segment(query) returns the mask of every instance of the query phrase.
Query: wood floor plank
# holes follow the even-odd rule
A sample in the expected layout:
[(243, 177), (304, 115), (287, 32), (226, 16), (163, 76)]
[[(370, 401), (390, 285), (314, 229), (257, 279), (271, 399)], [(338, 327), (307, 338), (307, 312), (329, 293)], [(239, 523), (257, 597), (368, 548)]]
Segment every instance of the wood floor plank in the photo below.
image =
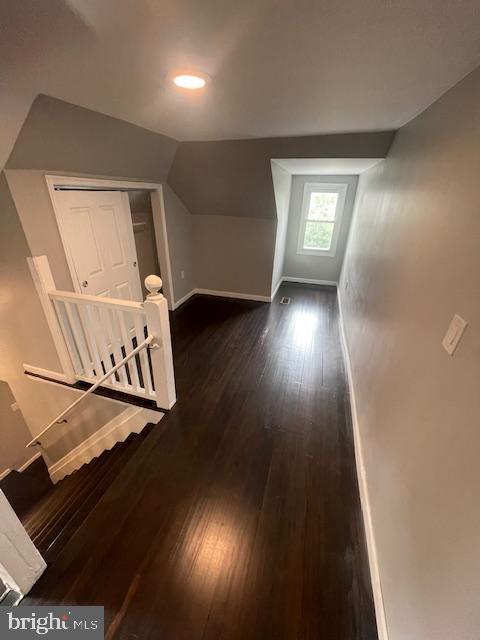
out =
[[(24, 603), (75, 603), (104, 605), (108, 640), (154, 639), (179, 640), (314, 640), (373, 640), (377, 637), (357, 482), (348, 396), (339, 340), (336, 294), (333, 288), (284, 284), (272, 305), (196, 296), (172, 315), (172, 332), (178, 403), (107, 475), (100, 496), (80, 487), (76, 495), (90, 495), (88, 518), (67, 518), (73, 532)], [(291, 305), (279, 305), (281, 294), (291, 297)]]

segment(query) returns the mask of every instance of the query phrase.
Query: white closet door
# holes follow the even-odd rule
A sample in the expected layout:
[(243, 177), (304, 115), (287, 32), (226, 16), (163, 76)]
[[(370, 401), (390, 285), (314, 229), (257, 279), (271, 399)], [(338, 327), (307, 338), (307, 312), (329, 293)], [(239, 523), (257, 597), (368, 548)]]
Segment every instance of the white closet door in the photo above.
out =
[(76, 288), (83, 293), (113, 297), (138, 301), (143, 301), (129, 202), (127, 193), (115, 191), (58, 191), (55, 195), (60, 232), (76, 279)]

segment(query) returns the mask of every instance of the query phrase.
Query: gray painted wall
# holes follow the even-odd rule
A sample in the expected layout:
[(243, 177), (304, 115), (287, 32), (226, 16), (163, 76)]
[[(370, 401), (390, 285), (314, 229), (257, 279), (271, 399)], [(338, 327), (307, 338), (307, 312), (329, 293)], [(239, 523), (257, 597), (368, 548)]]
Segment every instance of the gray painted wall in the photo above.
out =
[(272, 182), (271, 158), (356, 158), (385, 157), (394, 136), (394, 131), (300, 137), (220, 141), (214, 142), (186, 142), (180, 144), (174, 158), (167, 181), (192, 214), (220, 215), (277, 219)]
[(10, 406), (15, 402), (15, 398), (7, 382), (0, 380), (0, 415), (2, 420), (1, 427), (0, 468), (0, 477), (5, 470), (19, 467), (32, 457), (32, 449), (26, 450), (25, 445), (31, 440), (31, 435), (20, 410), (13, 412)]
[[(389, 640), (464, 640), (478, 637), (480, 625), (479, 591), (480, 557), (477, 544), (480, 537), (480, 429), (480, 178), (480, 69), (474, 72), (398, 133), (387, 160), (360, 177), (358, 198), (340, 286), (357, 401), (358, 415), (389, 636)], [(444, 351), (440, 343), (455, 312), (464, 317), (470, 324), (453, 358)]]
[(36, 335), (42, 339), (46, 334), (47, 329), (40, 303), (36, 295), (25, 258), (29, 255), (27, 243), (9, 192), (5, 176), (0, 174), (0, 206), (2, 225), (0, 236), (0, 378), (3, 391), (0, 409), (2, 442), (8, 440), (8, 444), (2, 445), (2, 454), (0, 460), (0, 473), (26, 461), (32, 456), (32, 451), (27, 452), (24, 448), (30, 437), (30, 432), (22, 428), (18, 415), (11, 412), (10, 405), (16, 399), (21, 409), (27, 409), (25, 417), (27, 421), (37, 411), (47, 411), (44, 397), (25, 381), (22, 365), (25, 355), (24, 349), (32, 348), (35, 355), (42, 347), (31, 338), (33, 321)]
[[(163, 188), (166, 219), (174, 292), (175, 303), (196, 287), (196, 267), (194, 259), (192, 216), (172, 189), (166, 183)], [(185, 274), (182, 279), (182, 270)]]
[(277, 213), (277, 222), (275, 246), (272, 281), (271, 292), (274, 293), (281, 281), (283, 274), (287, 236), (289, 212), (292, 178), (291, 174), (281, 167), (276, 162), (272, 161), (271, 166), (274, 191)]
[(45, 180), (45, 171), (37, 170), (6, 170), (5, 173), (10, 191), (28, 244), (31, 255), (48, 255), (51, 269), (58, 289), (74, 291), (73, 285), (57, 223)]
[(276, 221), (226, 216), (203, 215), (192, 216), (194, 249), (197, 287), (221, 291), (270, 296), (273, 259), (274, 255)]
[[(284, 276), (291, 277), (338, 282), (340, 275), (351, 220), (358, 178), (357, 176), (317, 176), (310, 175), (306, 176), (293, 176), (292, 187), (288, 220), (288, 226), (283, 273)], [(348, 187), (335, 256), (302, 255), (297, 253), (298, 236), (301, 220), (301, 209), (303, 197), (304, 186), (306, 182), (331, 183), (339, 183), (348, 184)]]
[[(168, 177), (168, 183), (192, 215), (197, 287), (269, 296), (277, 283), (282, 269), (287, 216), (282, 214), (289, 197), (288, 192), (289, 179), (284, 176), (280, 191), (275, 194), (272, 178), (271, 158), (310, 157), (384, 157), (391, 143), (394, 132), (374, 132), (369, 133), (304, 137), (180, 143)], [(280, 204), (278, 224), (277, 217), (276, 195)], [(285, 171), (279, 167), (272, 170), (279, 174)]]

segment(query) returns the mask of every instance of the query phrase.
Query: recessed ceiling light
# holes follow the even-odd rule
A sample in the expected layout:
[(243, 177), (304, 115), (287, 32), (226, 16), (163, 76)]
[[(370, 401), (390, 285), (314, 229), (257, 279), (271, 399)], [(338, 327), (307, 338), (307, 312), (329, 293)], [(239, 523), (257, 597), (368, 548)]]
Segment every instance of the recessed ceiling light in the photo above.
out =
[(193, 90), (203, 88), (207, 81), (208, 76), (204, 74), (181, 74), (174, 77), (173, 82), (178, 86), (182, 88)]

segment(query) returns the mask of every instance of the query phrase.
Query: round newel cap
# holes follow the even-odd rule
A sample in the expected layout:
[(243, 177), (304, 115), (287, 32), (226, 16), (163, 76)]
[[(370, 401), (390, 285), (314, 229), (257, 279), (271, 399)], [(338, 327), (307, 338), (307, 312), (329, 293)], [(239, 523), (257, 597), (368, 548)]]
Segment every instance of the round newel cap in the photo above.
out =
[(145, 286), (151, 296), (155, 296), (159, 295), (163, 285), (162, 280), (159, 276), (155, 275), (150, 275), (145, 278)]

